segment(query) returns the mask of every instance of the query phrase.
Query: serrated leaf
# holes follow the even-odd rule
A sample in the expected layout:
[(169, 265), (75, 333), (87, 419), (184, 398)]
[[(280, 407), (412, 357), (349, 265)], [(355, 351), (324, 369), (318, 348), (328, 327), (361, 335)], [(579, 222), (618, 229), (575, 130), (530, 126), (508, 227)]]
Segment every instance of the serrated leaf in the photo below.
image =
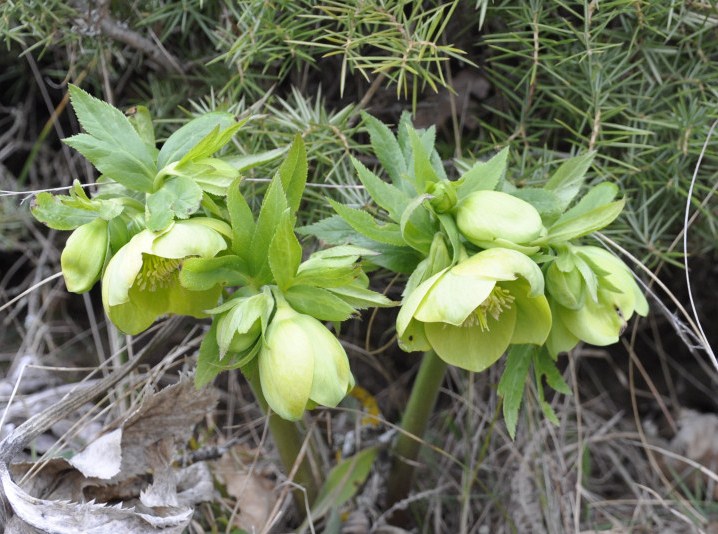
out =
[[(35, 198), (31, 207), (31, 212), (36, 219), (51, 228), (59, 230), (73, 230), (100, 217), (108, 221), (120, 215), (125, 208), (119, 199), (89, 199), (77, 182), (77, 187), (68, 195), (53, 195), (47, 192), (39, 193)], [(80, 194), (74, 191), (79, 188)]]
[(183, 165), (191, 161), (210, 157), (226, 145), (236, 133), (248, 120), (248, 117), (241, 121), (234, 123), (224, 129), (218, 124), (183, 156), (179, 161), (178, 165)]
[(412, 127), (408, 132), (412, 149), (413, 169), (414, 181), (416, 189), (418, 193), (425, 191), (428, 184), (436, 182), (438, 178), (430, 162), (430, 151), (424, 145), (421, 138)]
[(180, 283), (183, 287), (195, 291), (204, 291), (210, 289), (218, 284), (238, 286), (247, 284), (249, 280), (246, 263), (240, 257), (233, 255), (228, 255), (210, 258), (189, 258), (184, 261), (179, 276)]
[(189, 178), (202, 188), (203, 191), (219, 196), (226, 196), (230, 185), (239, 175), (239, 171), (221, 159), (217, 158), (205, 158), (201, 159), (197, 159), (185, 164), (177, 166), (169, 173), (176, 176), (183, 176)]
[(213, 381), (216, 376), (225, 369), (220, 362), (219, 347), (216, 338), (217, 321), (213, 320), (209, 330), (206, 333), (200, 345), (198, 356), (197, 368), (194, 376), (195, 386), (198, 389)]
[(518, 416), (524, 393), (525, 385), (532, 359), (532, 355), (535, 351), (536, 347), (532, 345), (513, 345), (508, 352), (506, 365), (498, 386), (498, 393), (503, 399), (503, 412), (505, 423), (511, 438), (515, 439)]
[(338, 215), (331, 215), (331, 216), (311, 224), (295, 229), (301, 235), (311, 235), (322, 241), (326, 242), (327, 244), (338, 245), (350, 242), (360, 234), (351, 227), (348, 222)]
[(240, 172), (243, 172), (263, 164), (273, 161), (288, 150), (285, 148), (279, 148), (256, 154), (252, 154), (237, 156), (222, 157), (224, 161), (231, 165)]
[(97, 167), (100, 172), (131, 189), (146, 192), (151, 190), (152, 180), (156, 172), (155, 153), (143, 140), (123, 113), (109, 104), (93, 97), (75, 85), (69, 85), (69, 92), (73, 108), (86, 134), (80, 134), (64, 140), (64, 142), (81, 153)]
[(281, 180), (282, 187), (286, 195), (287, 203), (291, 210), (291, 214), (296, 214), (299, 207), (306, 183), (308, 168), (305, 145), (300, 134), (297, 134), (282, 164), (277, 172)]
[(401, 215), (400, 222), (400, 226), (402, 237), (406, 243), (424, 255), (428, 255), (434, 235), (438, 229), (431, 219), (429, 211), (423, 207), (423, 203), (431, 197), (428, 195), (420, 195), (412, 200)]
[(383, 224), (380, 223), (367, 212), (348, 207), (331, 199), (327, 199), (338, 214), (356, 231), (375, 241), (396, 246), (405, 246), (406, 244), (401, 234), (400, 225), (388, 222)]
[(540, 381), (541, 377), (545, 377), (547, 385), (556, 391), (567, 395), (571, 395), (572, 391), (557, 368), (555, 362), (546, 349), (541, 349), (534, 352), (533, 357), (535, 372), (539, 380), (537, 386), (542, 387)]
[(548, 243), (559, 243), (587, 235), (593, 232), (601, 229), (613, 222), (621, 213), (625, 204), (625, 200), (621, 199), (598, 207), (591, 210), (572, 217), (563, 216), (549, 228), (547, 236), (541, 240)]
[(384, 295), (355, 284), (337, 287), (328, 288), (329, 291), (343, 300), (355, 309), (364, 309), (374, 307), (392, 307), (400, 304), (392, 301)]
[(456, 190), (458, 201), (460, 201), (470, 193), (481, 190), (494, 190), (499, 182), (503, 179), (506, 169), (509, 149), (507, 146), (486, 162), (477, 162), (457, 180), (458, 185)]
[(278, 286), (282, 291), (286, 290), (293, 281), (302, 258), (302, 248), (293, 231), (293, 218), (288, 207), (281, 216), (276, 228), (268, 250), (268, 260), (271, 271)]
[(603, 182), (594, 186), (587, 191), (575, 206), (566, 211), (562, 218), (568, 219), (582, 215), (596, 208), (598, 208), (613, 201), (617, 195), (619, 190), (617, 185), (609, 182)]
[(525, 201), (532, 205), (539, 213), (545, 225), (549, 221), (554, 221), (562, 214), (561, 204), (558, 198), (554, 192), (548, 190), (537, 188), (521, 188), (511, 193), (512, 195)]
[(288, 207), (278, 173), (273, 179), (265, 194), (260, 210), (250, 244), (248, 254), (249, 264), (252, 274), (260, 284), (271, 282), (272, 276), (268, 261), (268, 250), (278, 223), (283, 213)]
[(159, 231), (164, 229), (175, 219), (186, 219), (199, 209), (202, 198), (202, 190), (192, 179), (182, 176), (175, 176), (167, 179), (159, 190), (154, 193), (147, 195), (145, 216), (147, 228), (153, 231)]
[(128, 119), (135, 130), (143, 141), (150, 149), (153, 154), (157, 152), (155, 133), (151, 115), (147, 107), (143, 106), (136, 106), (131, 114), (128, 115)]
[(365, 112), (361, 113), (367, 130), (370, 136), (370, 140), (373, 151), (384, 168), (389, 177), (395, 185), (401, 184), (403, 180), (403, 176), (407, 174), (407, 167), (403, 152), (397, 140), (389, 128), (379, 120)]
[(302, 313), (312, 316), (321, 321), (332, 321), (341, 322), (346, 320), (352, 316), (355, 312), (354, 308), (342, 299), (325, 289), (317, 287), (312, 287), (304, 285), (293, 285), (283, 293), (285, 298), (294, 309)]
[(384, 181), (377, 176), (356, 159), (352, 156), (351, 161), (361, 182), (364, 186), (369, 194), (377, 205), (386, 210), (389, 215), (394, 221), (398, 222), (410, 201), (410, 198), (402, 191), (396, 187)]
[(211, 112), (200, 116), (192, 120), (177, 130), (166, 140), (159, 153), (157, 160), (157, 168), (162, 169), (169, 164), (180, 160), (196, 145), (210, 133), (214, 128), (226, 129), (236, 123), (233, 115), (225, 112)]
[(227, 204), (232, 232), (232, 248), (233, 252), (241, 257), (247, 258), (251, 241), (255, 228), (255, 222), (253, 214), (250, 207), (246, 201), (240, 190), (241, 178), (236, 178), (228, 189), (227, 200)]
[(596, 153), (595, 151), (590, 151), (567, 160), (562, 163), (547, 182), (543, 188), (554, 192), (557, 196), (561, 204), (561, 210), (565, 210), (578, 193), (585, 180), (585, 175), (591, 165)]

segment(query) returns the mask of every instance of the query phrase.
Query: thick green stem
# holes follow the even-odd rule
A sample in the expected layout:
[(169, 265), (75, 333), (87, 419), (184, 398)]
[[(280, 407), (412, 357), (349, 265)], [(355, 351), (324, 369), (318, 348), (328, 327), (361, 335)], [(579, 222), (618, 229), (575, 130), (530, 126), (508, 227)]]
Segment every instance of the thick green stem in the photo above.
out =
[(443, 381), (447, 365), (433, 351), (429, 351), (424, 354), (422, 362), (413, 386), (409, 400), (400, 425), (400, 433), (394, 447), (393, 461), (388, 481), (387, 503), (389, 507), (407, 497), (411, 487), (416, 463), (426, 426), (434, 409), (440, 387)]
[[(312, 505), (318, 493), (316, 480), (313, 476), (308, 456), (311, 452), (310, 448), (304, 445), (305, 439), (296, 423), (283, 419), (275, 413), (270, 413), (269, 418), (269, 428), (273, 439), (279, 453), (280, 459), (287, 474), (294, 472), (292, 479), (296, 484), (304, 488), (304, 491), (297, 489), (293, 491), (293, 495), (298, 513), (303, 520), (307, 513), (307, 504)], [(258, 373), (246, 373), (246, 374), (256, 398), (264, 413), (269, 413), (267, 402), (262, 392)]]

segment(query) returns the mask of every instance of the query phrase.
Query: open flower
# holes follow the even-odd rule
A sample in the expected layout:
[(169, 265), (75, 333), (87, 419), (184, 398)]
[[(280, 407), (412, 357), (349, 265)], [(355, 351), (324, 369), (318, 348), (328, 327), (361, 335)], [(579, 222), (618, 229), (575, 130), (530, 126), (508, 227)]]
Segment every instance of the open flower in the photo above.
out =
[(98, 218), (75, 229), (68, 239), (61, 255), (61, 267), (67, 290), (76, 293), (83, 293), (90, 290), (99, 279), (104, 265), (108, 247), (108, 221)]
[(471, 371), (481, 371), (493, 364), (504, 352), (510, 344), (544, 344), (551, 327), (551, 315), (546, 298), (543, 294), (544, 284), (542, 273), (536, 263), (522, 253), (509, 249), (493, 248), (478, 253), (455, 266), (444, 269), (422, 283), (406, 297), (397, 319), (397, 330), (400, 344), (405, 351), (432, 349), (446, 362)]
[[(584, 273), (580, 274), (581, 283), (577, 284), (579, 267), (562, 273), (553, 263), (547, 276), (547, 289), (554, 318), (553, 327), (547, 341), (547, 346), (552, 355), (571, 350), (580, 340), (598, 346), (606, 346), (617, 342), (627, 323), (634, 313), (645, 317), (648, 311), (648, 304), (630, 270), (623, 261), (611, 253), (601, 248), (593, 246), (580, 246), (573, 249), (576, 261), (582, 263)], [(568, 289), (578, 294), (571, 298)], [(592, 281), (586, 284), (586, 275)]]
[(146, 329), (160, 316), (166, 314), (190, 315), (196, 317), (205, 317), (203, 310), (211, 309), (216, 303), (221, 289), (218, 285), (206, 291), (190, 291), (180, 285), (178, 275), (183, 261), (190, 257), (212, 257), (227, 247), (224, 237), (213, 227), (217, 225), (216, 220), (212, 225), (204, 224), (203, 219), (190, 219), (172, 223), (168, 228), (160, 232), (144, 230), (137, 234), (115, 254), (108, 264), (102, 282), (103, 305), (108, 316), (119, 329), (130, 334), (136, 334)]
[(265, 333), (265, 340), (258, 357), (259, 373), (262, 391), (270, 407), (285, 420), (298, 420), (305, 410), (317, 404), (334, 407), (343, 399), (354, 384), (346, 353), (336, 337), (318, 320), (310, 316), (297, 312), (281, 299), (277, 299), (276, 311)]
[(517, 250), (530, 255), (539, 249), (529, 245), (546, 232), (540, 214), (532, 205), (525, 201), (509, 194), (497, 191), (481, 190), (470, 194), (460, 202), (457, 208), (456, 219), (457, 225), (462, 234), (472, 243), (483, 248), (501, 247)]

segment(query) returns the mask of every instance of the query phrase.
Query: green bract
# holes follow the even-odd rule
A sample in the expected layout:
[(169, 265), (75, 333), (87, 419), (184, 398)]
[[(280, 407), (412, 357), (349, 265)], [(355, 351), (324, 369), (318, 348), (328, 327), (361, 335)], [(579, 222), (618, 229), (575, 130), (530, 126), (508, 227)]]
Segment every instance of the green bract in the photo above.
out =
[(546, 298), (543, 294), (544, 282), (540, 269), (530, 258), (517, 251), (501, 248), (493, 248), (478, 253), (453, 267), (442, 270), (422, 283), (406, 297), (397, 319), (397, 330), (400, 344), (404, 350), (434, 350), (446, 362), (471, 371), (480, 371), (490, 366), (500, 357), (511, 343), (540, 344), (545, 342), (551, 327), (551, 315)]
[(151, 325), (159, 316), (170, 313), (200, 317), (205, 317), (204, 310), (211, 308), (216, 304), (221, 288), (216, 286), (204, 291), (190, 291), (179, 284), (179, 273), (183, 260), (192, 257), (213, 257), (228, 246), (218, 228), (225, 223), (217, 221), (206, 222), (200, 218), (174, 222), (165, 231), (157, 232), (144, 230), (135, 235), (108, 263), (102, 282), (102, 295), (104, 308), (111, 321), (121, 330), (130, 334), (139, 333)]
[(346, 353), (336, 337), (318, 320), (308, 315), (298, 313), (285, 302), (278, 301), (275, 314), (265, 334), (265, 340), (258, 357), (259, 373), (262, 391), (270, 407), (284, 419), (295, 420), (300, 419), (305, 409), (316, 404), (334, 407), (342, 400), (354, 384)]
[(67, 290), (76, 293), (82, 293), (90, 290), (99, 279), (104, 265), (108, 246), (108, 221), (98, 218), (75, 229), (68, 239), (61, 255), (61, 266)]
[[(562, 272), (553, 265), (549, 268), (555, 272), (547, 277), (547, 289), (554, 318), (554, 324), (547, 341), (547, 347), (552, 354), (571, 350), (580, 340), (598, 346), (610, 345), (617, 342), (628, 321), (634, 313), (645, 317), (648, 311), (648, 304), (628, 267), (618, 258), (606, 250), (593, 246), (572, 247), (577, 267), (572, 271)], [(576, 288), (578, 275), (582, 278), (581, 289), (575, 300), (579, 304), (571, 306), (572, 300), (567, 297), (566, 288)], [(579, 275), (578, 270), (580, 266), (583, 271)]]
[(459, 203), (456, 214), (456, 223), (462, 234), (472, 243), (483, 248), (500, 247), (514, 249), (529, 254), (537, 251), (538, 247), (528, 246), (545, 232), (541, 217), (537, 210), (529, 203), (506, 193), (495, 191), (483, 190), (471, 193)]

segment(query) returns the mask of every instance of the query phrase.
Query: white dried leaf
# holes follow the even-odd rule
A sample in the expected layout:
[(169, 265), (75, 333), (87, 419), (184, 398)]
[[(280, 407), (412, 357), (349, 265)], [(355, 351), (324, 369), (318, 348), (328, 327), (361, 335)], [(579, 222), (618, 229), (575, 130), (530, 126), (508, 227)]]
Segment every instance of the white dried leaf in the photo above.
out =
[(85, 477), (93, 477), (101, 479), (109, 479), (116, 475), (120, 470), (122, 455), (121, 445), (122, 437), (122, 429), (119, 428), (101, 436), (91, 443), (82, 451), (74, 456), (69, 460), (70, 464), (80, 471)]

